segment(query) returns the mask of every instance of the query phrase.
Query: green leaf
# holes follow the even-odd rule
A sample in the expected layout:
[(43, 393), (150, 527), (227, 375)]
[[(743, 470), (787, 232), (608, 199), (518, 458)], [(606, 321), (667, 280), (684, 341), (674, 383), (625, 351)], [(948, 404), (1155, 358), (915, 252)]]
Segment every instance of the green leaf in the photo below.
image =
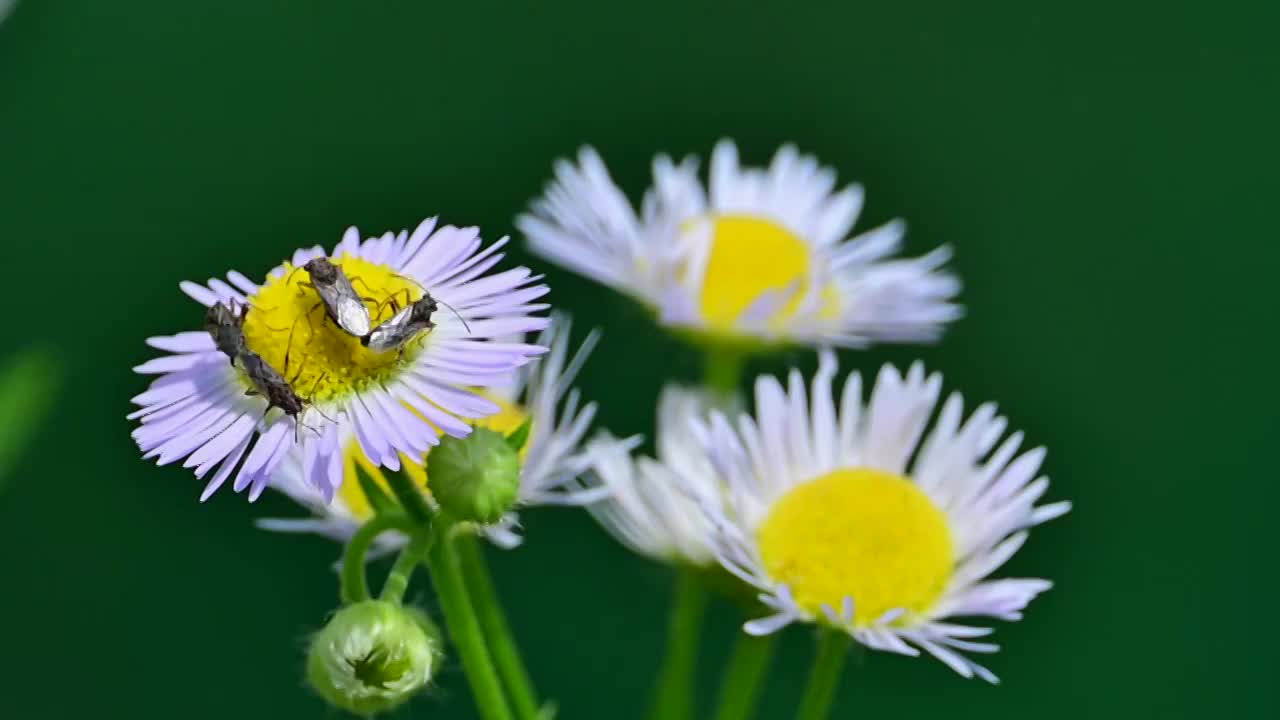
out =
[(41, 428), (52, 406), (62, 375), (60, 367), (54, 355), (48, 349), (36, 348), (24, 351), (0, 367), (0, 490), (4, 486), (23, 452)]

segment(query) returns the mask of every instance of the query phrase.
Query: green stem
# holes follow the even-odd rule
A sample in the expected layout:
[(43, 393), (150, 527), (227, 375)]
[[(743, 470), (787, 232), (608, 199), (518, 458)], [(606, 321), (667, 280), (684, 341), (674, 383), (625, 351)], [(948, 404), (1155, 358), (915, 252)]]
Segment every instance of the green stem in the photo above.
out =
[(434, 538), (430, 523), (415, 530), (408, 543), (399, 553), (385, 582), (379, 599), (401, 605), (411, 577), (415, 568), (425, 560), (425, 555)]
[(515, 720), (509, 708), (498, 676), (486, 646), (480, 623), (475, 613), (465, 585), (452, 537), (453, 523), (442, 516), (435, 524), (435, 539), (428, 552), (428, 565), (445, 618), (449, 634), (460, 657), (481, 717), (485, 720)]
[(831, 706), (835, 698), (849, 646), (849, 639), (846, 633), (832, 629), (822, 629), (819, 634), (817, 651), (801, 704), (796, 716), (797, 720), (825, 720), (829, 714)]
[(738, 391), (747, 356), (742, 353), (732, 349), (721, 347), (709, 347), (704, 354), (704, 382), (711, 388), (720, 393), (731, 396)]
[(406, 517), (398, 513), (374, 516), (358, 529), (349, 540), (344, 551), (340, 579), (340, 597), (344, 606), (371, 598), (367, 580), (365, 559), (369, 549), (378, 535), (388, 530), (395, 529), (408, 533), (413, 529)]
[(473, 606), (477, 613), (494, 660), (511, 699), (517, 717), (523, 720), (536, 720), (539, 716), (539, 704), (531, 679), (523, 662), (499, 600), (483, 555), (483, 548), (473, 535), (461, 535), (454, 540), (462, 571)]
[(701, 580), (693, 570), (683, 568), (677, 576), (673, 604), (669, 618), (665, 654), (656, 690), (655, 700), (650, 717), (654, 720), (690, 720), (693, 716), (693, 688), (701, 624), (707, 602), (707, 596)]
[(776, 644), (776, 634), (755, 636), (739, 633), (722, 682), (719, 705), (715, 720), (749, 720), (753, 715), (764, 685), (763, 678), (771, 662)]

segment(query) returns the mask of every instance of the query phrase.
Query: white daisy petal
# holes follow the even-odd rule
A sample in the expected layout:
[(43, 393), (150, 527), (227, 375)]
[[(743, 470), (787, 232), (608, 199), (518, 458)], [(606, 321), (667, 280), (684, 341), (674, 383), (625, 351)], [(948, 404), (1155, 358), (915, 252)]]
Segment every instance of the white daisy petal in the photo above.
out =
[[(705, 420), (713, 408), (733, 409), (735, 403), (718, 395), (670, 384), (662, 389), (658, 402), (657, 458), (632, 457), (640, 438), (616, 439), (605, 432), (588, 443), (586, 453), (591, 471), (584, 480), (589, 486), (608, 489), (609, 497), (587, 508), (598, 522), (620, 542), (635, 552), (665, 562), (676, 562), (705, 567), (715, 561), (715, 552), (710, 541), (715, 521), (699, 510), (699, 504), (719, 497), (720, 481), (711, 461), (702, 454), (695, 434), (688, 431), (692, 421)], [(725, 561), (731, 572), (738, 568), (732, 549), (724, 549)]]
[(779, 613), (772, 615), (748, 621), (743, 625), (743, 629), (747, 634), (755, 636), (762, 636), (771, 634), (785, 627), (799, 618), (789, 613)]
[[(690, 488), (704, 521), (686, 544), (705, 547), (723, 569), (759, 592), (763, 606), (775, 612), (748, 625), (747, 633), (768, 633), (792, 621), (817, 622), (845, 630), (859, 642), (874, 649), (914, 656), (924, 651), (962, 675), (996, 681), (993, 673), (965, 657), (963, 653), (995, 653), (999, 645), (975, 640), (991, 630), (947, 623), (948, 617), (975, 616), (1017, 621), (1032, 599), (1052, 585), (1043, 579), (988, 579), (1024, 545), (1033, 524), (1066, 513), (1069, 503), (1036, 504), (1049, 488), (1046, 478), (1035, 478), (1044, 459), (1042, 449), (1013, 458), (1021, 438), (999, 444), (1007, 425), (991, 404), (982, 405), (965, 421), (960, 395), (951, 395), (931, 429), (928, 424), (940, 397), (941, 377), (915, 363), (905, 375), (888, 366), (881, 370), (865, 404), (857, 374), (847, 378), (838, 406), (833, 400), (834, 355), (822, 353), (817, 374), (808, 386), (792, 371), (785, 386), (773, 377), (756, 378), (754, 412), (731, 424), (720, 412), (692, 423), (693, 461), (709, 468), (698, 487), (689, 478), (673, 475), (667, 482)], [(672, 534), (670, 518), (653, 519), (632, 510), (637, 481), (617, 451), (597, 462), (598, 474), (623, 473), (628, 482), (614, 482), (613, 507), (606, 524), (629, 544), (653, 555)], [(809, 172), (784, 154), (777, 172)], [(759, 191), (752, 181), (724, 192), (748, 195)]]
[(222, 460), (218, 470), (206, 485), (200, 496), (200, 501), (204, 502), (225, 483), (239, 463), (254, 437), (252, 434), (246, 434), (239, 444)]

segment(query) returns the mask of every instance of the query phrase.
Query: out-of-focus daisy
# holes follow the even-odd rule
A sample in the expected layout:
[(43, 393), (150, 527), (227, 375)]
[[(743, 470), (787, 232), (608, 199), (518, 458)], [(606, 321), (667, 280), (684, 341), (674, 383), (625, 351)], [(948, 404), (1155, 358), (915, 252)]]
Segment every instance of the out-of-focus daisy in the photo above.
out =
[(657, 409), (656, 458), (632, 455), (640, 438), (621, 439), (604, 432), (588, 443), (586, 454), (592, 471), (583, 478), (587, 484), (608, 490), (606, 498), (586, 508), (607, 531), (632, 551), (664, 563), (701, 567), (714, 564), (710, 522), (699, 509), (695, 497), (716, 495), (718, 484), (714, 469), (689, 429), (695, 419), (706, 417), (710, 409), (723, 406), (723, 397), (707, 391), (670, 384), (661, 391)]
[(863, 205), (863, 190), (855, 184), (835, 193), (835, 172), (788, 145), (780, 148), (768, 169), (740, 168), (735, 144), (722, 140), (713, 151), (707, 190), (698, 177), (697, 159), (688, 157), (678, 165), (662, 154), (653, 163), (654, 182), (637, 213), (611, 178), (596, 151), (584, 147), (576, 164), (562, 160), (555, 165), (555, 180), (517, 223), (536, 253), (629, 295), (655, 310), (661, 323), (718, 342), (753, 345), (781, 343), (862, 346), (875, 342), (920, 342), (937, 340), (945, 324), (959, 317), (962, 310), (951, 301), (960, 288), (956, 278), (942, 269), (951, 252), (945, 246), (916, 259), (895, 259), (905, 228), (899, 220), (847, 239)]
[[(530, 422), (529, 435), (521, 455), (520, 485), (517, 506), (584, 504), (599, 499), (603, 493), (599, 488), (581, 488), (572, 483), (585, 467), (578, 449), (596, 411), (595, 403), (581, 404), (578, 392), (570, 387), (598, 339), (598, 333), (591, 333), (571, 358), (568, 352), (570, 324), (566, 316), (557, 316), (551, 327), (541, 333), (532, 344), (551, 349), (539, 363), (522, 368), (505, 384), (492, 386), (481, 393), (488, 412), (478, 414), (472, 424), (509, 436)], [(315, 513), (312, 519), (264, 519), (258, 524), (265, 529), (293, 532), (315, 532), (345, 542), (375, 511), (356, 474), (363, 473), (390, 495), (384, 475), (365, 453), (358, 439), (348, 434), (339, 443), (343, 481), (331, 503), (306, 479), (305, 458), (296, 457), (282, 468), (276, 487)], [(481, 529), (496, 545), (508, 548), (519, 545), (518, 518), (513, 511), (496, 524)], [(422, 462), (406, 462), (403, 469), (430, 493), (430, 484)], [(402, 546), (407, 538), (396, 532), (384, 532), (377, 540), (383, 550)]]
[(471, 431), (466, 421), (495, 413), (499, 407), (470, 389), (507, 382), (512, 372), (546, 349), (536, 345), (494, 339), (544, 328), (549, 320), (532, 315), (548, 306), (533, 302), (548, 291), (526, 267), (486, 275), (502, 258), (506, 237), (482, 250), (476, 228), (436, 227), (435, 218), (424, 221), (412, 232), (389, 233), (363, 241), (356, 227), (350, 228), (330, 255), (366, 302), (374, 327), (429, 292), (443, 306), (430, 317), (436, 325), (397, 350), (377, 353), (330, 320), (302, 265), (325, 254), (321, 247), (298, 250), (259, 285), (235, 270), (204, 285), (183, 281), (181, 290), (207, 308), (219, 303), (244, 312), (243, 333), (246, 348), (281, 375), (307, 406), (295, 420), (267, 407), (265, 399), (244, 394), (251, 387), (240, 361), (233, 364), (205, 331), (148, 339), (148, 344), (169, 354), (134, 368), (138, 373), (159, 375), (147, 391), (132, 399), (141, 408), (129, 416), (141, 424), (132, 434), (145, 455), (163, 465), (181, 460), (200, 478), (217, 468), (201, 495), (203, 501), (233, 476), (234, 490), (250, 489), (250, 500), (257, 497), (296, 445), (307, 483), (323, 498), (331, 498), (343, 479), (344, 439), (353, 436), (375, 465), (399, 467), (399, 454), (417, 458), (439, 440), (439, 432), (462, 437)]
[(855, 372), (845, 383), (838, 409), (833, 401), (834, 357), (824, 352), (808, 398), (800, 373), (792, 371), (787, 388), (771, 377), (756, 383), (756, 413), (730, 421), (721, 413), (694, 428), (725, 484), (723, 493), (703, 495), (701, 504), (714, 524), (714, 550), (723, 567), (760, 590), (760, 599), (773, 613), (745, 624), (748, 634), (768, 634), (792, 622), (815, 622), (842, 629), (869, 647), (913, 656), (924, 650), (963, 675), (998, 681), (992, 673), (961, 653), (995, 653), (999, 646), (974, 640), (992, 629), (951, 622), (952, 616), (1018, 620), (1029, 601), (1052, 585), (1044, 579), (989, 579), (1027, 540), (1027, 529), (1068, 512), (1069, 502), (1035, 506), (1048, 488), (1048, 478), (1036, 477), (1045, 452), (1039, 448), (1018, 454), (1023, 434), (1015, 433), (1000, 443), (1007, 424), (992, 404), (982, 405), (965, 421), (961, 396), (949, 396), (932, 429), (921, 443), (939, 395), (941, 378), (914, 364), (905, 378), (889, 366), (881, 370), (868, 404), (863, 405), (861, 380)]

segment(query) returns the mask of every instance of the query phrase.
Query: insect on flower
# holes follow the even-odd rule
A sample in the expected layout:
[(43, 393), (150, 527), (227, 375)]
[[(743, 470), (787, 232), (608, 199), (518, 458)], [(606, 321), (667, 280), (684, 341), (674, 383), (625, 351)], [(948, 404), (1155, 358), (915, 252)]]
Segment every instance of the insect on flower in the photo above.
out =
[(248, 310), (248, 305), (242, 305), (239, 310), (219, 302), (209, 307), (205, 317), (204, 328), (213, 339), (218, 350), (227, 355), (230, 363), (234, 366), (237, 358), (247, 350), (243, 332), (243, 323)]
[(438, 303), (429, 293), (421, 298), (396, 311), (393, 316), (373, 329), (369, 334), (361, 338), (362, 345), (376, 352), (383, 352), (401, 349), (420, 332), (428, 331), (436, 325), (431, 319), (432, 315), (438, 308)]
[(304, 425), (301, 419), (301, 414), (311, 403), (298, 395), (284, 375), (271, 366), (258, 354), (245, 348), (238, 357), (241, 367), (254, 387), (246, 391), (244, 395), (251, 396), (259, 395), (267, 399), (267, 407), (264, 416), (274, 407), (279, 408), (287, 415), (293, 418), (295, 423), (295, 442), (299, 436), (299, 431)]
[[(257, 353), (248, 349), (243, 332), (243, 325), (249, 309), (249, 305), (241, 305), (238, 311), (220, 302), (209, 307), (205, 317), (205, 329), (212, 337), (218, 350), (227, 355), (234, 367), (239, 360), (239, 366), (253, 386), (244, 393), (248, 396), (263, 396), (268, 403), (265, 415), (274, 407), (280, 409), (295, 420), (295, 439), (302, 424), (299, 417), (309, 403), (297, 394), (284, 374), (274, 368)], [(285, 374), (289, 370), (286, 357)]]
[[(435, 298), (423, 287), (423, 296), (402, 308), (396, 309), (397, 302), (394, 297), (387, 299), (394, 311), (393, 316), (373, 329), (369, 334), (361, 338), (362, 345), (376, 352), (386, 352), (392, 350), (403, 350), (404, 346), (421, 333), (433, 329), (435, 325), (431, 318), (433, 314), (443, 303)], [(458, 316), (464, 327), (469, 329), (465, 320)]]
[[(547, 307), (535, 301), (548, 291), (526, 267), (490, 272), (501, 259), (506, 238), (486, 246), (475, 228), (440, 227), (430, 218), (413, 230), (364, 239), (356, 228), (349, 228), (337, 246), (298, 249), (257, 281), (231, 270), (225, 279), (180, 283), (183, 291), (206, 308), (223, 303), (230, 311), (216, 310), (197, 331), (148, 338), (149, 345), (165, 353), (134, 368), (140, 375), (157, 375), (146, 391), (133, 398), (134, 438), (144, 456), (162, 465), (179, 462), (208, 480), (201, 497), (207, 498), (225, 484), (256, 499), (275, 478), (285, 460), (299, 454), (309, 471), (306, 482), (331, 498), (344, 477), (338, 440), (351, 433), (372, 464), (396, 469), (404, 456), (420, 457), (445, 434), (466, 435), (472, 421), (495, 411), (476, 389), (508, 383), (512, 372), (546, 351), (544, 347), (505, 338), (543, 329), (549, 320), (536, 314)], [(430, 334), (421, 332), (399, 352), (374, 352), (360, 342), (374, 326), (423, 294), (415, 286), (429, 286), (438, 302), (456, 305), (474, 332), (464, 331), (463, 319), (436, 314)], [(296, 412), (304, 424), (291, 429), (284, 414)], [(239, 334), (256, 359), (239, 350)], [(286, 412), (263, 413), (269, 402)], [(303, 428), (321, 433), (314, 443)], [(394, 312), (387, 298), (398, 297)], [(248, 388), (258, 397), (244, 397)]]
[(324, 256), (311, 259), (298, 269), (304, 269), (309, 273), (311, 282), (299, 284), (314, 289), (320, 298), (328, 316), (342, 329), (353, 336), (362, 337), (367, 336), (371, 329), (370, 313), (363, 299), (355, 290), (350, 279), (341, 268)]

